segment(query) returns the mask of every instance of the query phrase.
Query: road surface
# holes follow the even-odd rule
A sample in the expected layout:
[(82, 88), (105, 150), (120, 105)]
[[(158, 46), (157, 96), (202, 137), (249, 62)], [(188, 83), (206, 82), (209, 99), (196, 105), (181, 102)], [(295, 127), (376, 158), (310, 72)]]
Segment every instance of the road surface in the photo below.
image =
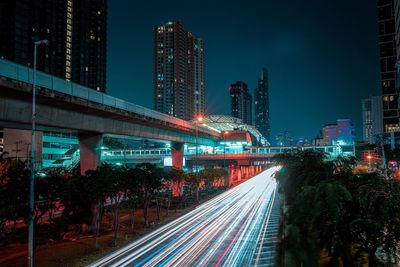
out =
[(276, 195), (276, 182), (273, 176), (280, 167), (272, 167), (241, 184), (225, 192), (203, 204), (187, 214), (158, 229), (97, 261), (89, 265), (90, 267), (107, 266), (250, 266), (273, 266), (274, 244), (271, 240), (276, 239), (277, 235), (279, 206)]

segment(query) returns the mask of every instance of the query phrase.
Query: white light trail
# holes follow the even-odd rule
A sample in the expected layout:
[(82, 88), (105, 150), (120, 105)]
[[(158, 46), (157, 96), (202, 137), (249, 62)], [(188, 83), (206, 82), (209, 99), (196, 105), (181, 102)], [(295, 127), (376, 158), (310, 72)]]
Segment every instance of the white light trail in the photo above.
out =
[(88, 267), (111, 266), (249, 266), (260, 261), (260, 256), (265, 237), (269, 231), (268, 223), (274, 203), (277, 184), (273, 176), (281, 167), (273, 167), (237, 186), (206, 202), (187, 214), (162, 227), (95, 262)]

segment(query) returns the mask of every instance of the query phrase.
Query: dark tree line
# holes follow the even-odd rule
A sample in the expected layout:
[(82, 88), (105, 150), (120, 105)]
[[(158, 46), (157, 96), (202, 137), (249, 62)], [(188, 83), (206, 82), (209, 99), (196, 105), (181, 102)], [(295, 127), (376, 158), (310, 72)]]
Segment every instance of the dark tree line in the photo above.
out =
[[(171, 201), (171, 190), (167, 185), (171, 182), (180, 186), (184, 184), (195, 191), (202, 187), (211, 188), (215, 182), (222, 180), (224, 173), (217, 169), (206, 169), (196, 175), (184, 173), (183, 171), (174, 169), (166, 171), (152, 164), (144, 163), (133, 167), (117, 166), (104, 163), (95, 170), (89, 171), (84, 175), (80, 175), (79, 168), (70, 172), (64, 169), (53, 169), (39, 175), (35, 178), (35, 220), (36, 224), (42, 217), (58, 232), (67, 232), (78, 225), (82, 231), (85, 225), (96, 237), (96, 247), (98, 247), (97, 238), (100, 232), (101, 223), (106, 210), (110, 210), (113, 218), (113, 225), (115, 241), (119, 238), (120, 230), (120, 212), (122, 208), (129, 211), (130, 219), (130, 232), (134, 232), (136, 211), (138, 208), (143, 209), (144, 225), (149, 226), (149, 207), (156, 205), (157, 218), (160, 219), (161, 208), (165, 207), (168, 213)], [(30, 171), (29, 166), (23, 162), (7, 158), (0, 158), (0, 245), (6, 243), (8, 233), (12, 232), (16, 226), (18, 220), (23, 220), (27, 223), (28, 215), (29, 183)], [(182, 202), (182, 197), (177, 199)]]
[(400, 239), (400, 181), (388, 179), (377, 173), (367, 173), (361, 174), (353, 172), (355, 165), (355, 159), (342, 158), (332, 161), (326, 160), (325, 155), (316, 151), (308, 150), (304, 151), (293, 151), (275, 157), (276, 161), (283, 166), (276, 176), (279, 181), (284, 194), (285, 206), (282, 250), (285, 255), (283, 258), (285, 266), (318, 266), (321, 254), (329, 255), (329, 266), (360, 266), (368, 262), (368, 266), (376, 266), (377, 262), (376, 255), (378, 251), (386, 256), (388, 262), (394, 262), (397, 249)]

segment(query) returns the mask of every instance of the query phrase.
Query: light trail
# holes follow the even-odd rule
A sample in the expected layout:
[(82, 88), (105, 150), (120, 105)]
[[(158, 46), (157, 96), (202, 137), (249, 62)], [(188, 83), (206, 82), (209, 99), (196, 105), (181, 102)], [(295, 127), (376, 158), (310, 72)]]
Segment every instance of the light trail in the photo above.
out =
[(252, 266), (256, 265), (271, 266), (266, 263), (261, 264), (260, 256), (265, 249), (264, 244), (265, 237), (269, 232), (269, 221), (272, 211), (277, 210), (274, 205), (277, 184), (274, 178), (274, 174), (281, 167), (273, 167), (237, 186), (204, 203), (185, 215), (160, 228), (116, 251), (92, 263), (88, 267), (113, 266), (223, 266)]

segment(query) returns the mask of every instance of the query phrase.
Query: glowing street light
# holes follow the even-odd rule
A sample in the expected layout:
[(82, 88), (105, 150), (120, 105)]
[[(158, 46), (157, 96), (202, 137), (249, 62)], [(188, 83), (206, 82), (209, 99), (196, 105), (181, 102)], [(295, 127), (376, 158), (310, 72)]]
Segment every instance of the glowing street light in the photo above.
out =
[(197, 169), (198, 165), (197, 167), (198, 161), (198, 124), (203, 122), (204, 120), (203, 116), (202, 115), (198, 115), (200, 116), (197, 116), (196, 121), (196, 142), (195, 146), (196, 150), (195, 153), (195, 163)]
[[(223, 131), (223, 139), (224, 143), (223, 150), (224, 150), (223, 157), (223, 166), (225, 172), (226, 170), (226, 135), (229, 135), (229, 131)], [(229, 182), (230, 181), (226, 182), (228, 188), (229, 186)]]

